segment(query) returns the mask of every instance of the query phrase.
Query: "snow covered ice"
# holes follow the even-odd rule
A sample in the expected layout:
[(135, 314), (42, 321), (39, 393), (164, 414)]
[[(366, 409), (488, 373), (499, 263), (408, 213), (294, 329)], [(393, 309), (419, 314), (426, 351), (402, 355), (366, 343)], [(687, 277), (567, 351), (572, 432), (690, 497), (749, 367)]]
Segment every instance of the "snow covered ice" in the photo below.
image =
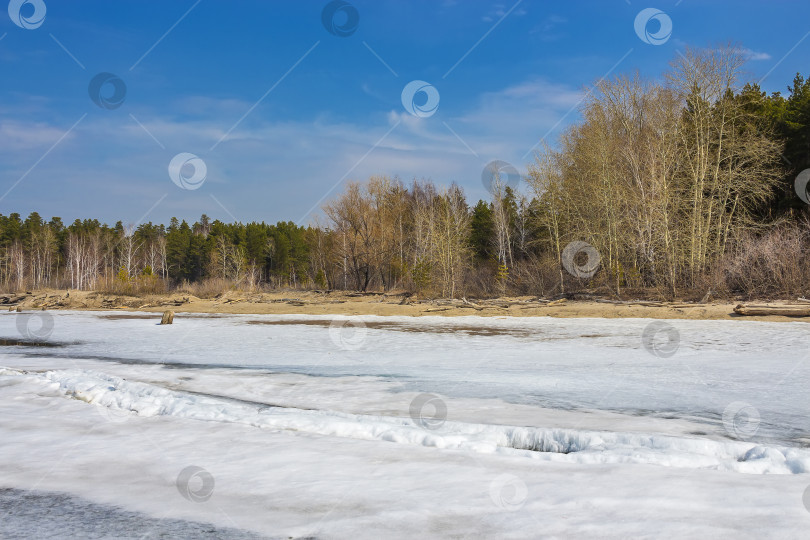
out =
[(506, 537), (802, 537), (810, 520), (803, 498), (810, 483), (807, 324), (740, 321), (667, 321), (679, 336), (674, 354), (652, 354), (641, 338), (650, 320), (521, 318), (246, 315), (214, 316), (179, 314), (173, 326), (158, 326), (155, 314), (75, 312), (48, 312), (54, 323), (46, 348), (21, 340), (16, 313), (0, 313), (0, 409), (0, 506), (8, 517), (0, 527), (0, 536), (26, 535), (21, 498), (50, 502), (38, 518), (60, 514), (74, 532), (106, 530), (111, 537), (159, 536), (162, 530), (211, 537)]

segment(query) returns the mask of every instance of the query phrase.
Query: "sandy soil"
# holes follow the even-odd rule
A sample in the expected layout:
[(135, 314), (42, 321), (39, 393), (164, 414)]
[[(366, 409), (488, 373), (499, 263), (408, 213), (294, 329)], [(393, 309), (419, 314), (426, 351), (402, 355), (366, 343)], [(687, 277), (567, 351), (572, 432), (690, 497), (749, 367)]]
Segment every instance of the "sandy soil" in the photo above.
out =
[[(420, 299), (403, 293), (375, 294), (363, 294), (339, 292), (287, 291), (268, 293), (251, 293), (230, 291), (211, 299), (202, 299), (189, 295), (176, 293), (158, 296), (137, 297), (84, 291), (41, 290), (22, 293), (0, 294), (0, 308), (29, 310), (40, 309), (106, 310), (160, 312), (172, 310), (178, 313), (269, 314), (360, 315), (358, 314), (421, 316), (427, 315), (450, 316), (470, 315), (487, 316), (537, 316), (568, 317), (632, 318), (731, 320), (736, 319), (778, 321), (810, 321), (810, 317), (788, 317), (779, 315), (742, 317), (732, 312), (736, 303), (727, 302), (709, 303), (667, 303), (651, 302), (607, 303), (591, 300), (583, 301), (561, 300), (551, 302), (533, 297), (512, 297), (487, 300), (442, 300)], [(748, 302), (748, 304), (783, 306), (797, 304), (790, 302), (768, 302)]]

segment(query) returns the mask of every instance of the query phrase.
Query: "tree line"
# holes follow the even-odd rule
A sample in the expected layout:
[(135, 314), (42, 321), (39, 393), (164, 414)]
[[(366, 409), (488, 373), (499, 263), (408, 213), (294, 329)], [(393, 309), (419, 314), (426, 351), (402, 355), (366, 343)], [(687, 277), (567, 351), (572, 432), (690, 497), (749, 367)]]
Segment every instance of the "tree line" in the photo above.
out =
[(580, 121), (565, 130), (555, 147), (542, 147), (520, 181), (496, 167), (489, 171), (491, 199), (469, 204), (460, 186), (439, 187), (429, 180), (415, 180), (407, 186), (398, 179), (377, 175), (362, 183), (351, 183), (323, 208), (323, 221), (304, 227), (291, 223), (226, 223), (203, 216), (193, 224), (173, 218), (168, 226), (146, 223), (128, 227), (119, 222), (110, 227), (95, 220), (77, 220), (66, 227), (58, 216), (46, 221), (34, 212), (24, 220), (18, 214), (0, 215), (0, 281), (5, 289), (50, 287), (145, 292), (212, 284), (211, 292), (230, 286), (248, 289), (294, 287), (369, 291), (403, 289), (441, 296), (565, 293), (586, 290), (618, 295), (641, 291), (667, 298), (702, 293), (758, 295), (806, 294), (810, 267), (805, 253), (810, 244), (806, 205), (795, 193), (793, 181), (798, 172), (810, 167), (810, 83), (798, 73), (786, 93), (765, 94), (756, 83), (744, 81), (745, 55), (734, 46), (711, 49), (689, 49), (675, 58), (662, 78), (650, 79), (633, 72), (598, 82), (582, 103)]
[(204, 215), (192, 225), (173, 217), (168, 227), (149, 223), (126, 227), (119, 221), (112, 228), (93, 219), (77, 220), (67, 227), (58, 216), (46, 221), (36, 211), (23, 220), (19, 214), (0, 215), (0, 275), (6, 290), (47, 287), (152, 292), (161, 292), (169, 287), (215, 279), (251, 288), (264, 284), (274, 287), (308, 286), (309, 242), (313, 230), (284, 221), (270, 226), (264, 223), (227, 224)]

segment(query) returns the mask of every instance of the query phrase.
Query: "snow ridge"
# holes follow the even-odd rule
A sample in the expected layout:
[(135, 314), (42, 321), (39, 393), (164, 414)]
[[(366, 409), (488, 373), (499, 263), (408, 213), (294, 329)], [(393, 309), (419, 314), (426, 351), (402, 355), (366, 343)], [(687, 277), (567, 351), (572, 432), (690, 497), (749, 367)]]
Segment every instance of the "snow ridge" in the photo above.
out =
[(635, 463), (684, 468), (721, 470), (755, 474), (797, 474), (810, 472), (810, 451), (798, 448), (756, 445), (752, 443), (646, 434), (556, 429), (480, 424), (448, 421), (436, 429), (427, 430), (408, 418), (353, 414), (322, 410), (312, 410), (254, 405), (221, 398), (176, 391), (150, 384), (132, 381), (90, 370), (58, 370), (41, 373), (27, 373), (0, 367), (0, 376), (17, 376), (30, 377), (67, 397), (78, 399), (114, 411), (120, 415), (132, 414), (143, 417), (166, 416), (204, 421), (239, 423), (265, 429), (297, 431), (317, 435), (381, 441), (482, 453), (497, 453), (550, 461), (590, 464)]

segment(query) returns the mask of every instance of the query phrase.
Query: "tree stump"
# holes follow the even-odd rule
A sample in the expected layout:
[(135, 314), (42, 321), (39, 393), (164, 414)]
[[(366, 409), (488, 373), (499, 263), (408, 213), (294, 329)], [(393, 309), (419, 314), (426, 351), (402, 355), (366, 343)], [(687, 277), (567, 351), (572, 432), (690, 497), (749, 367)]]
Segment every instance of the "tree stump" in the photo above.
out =
[(166, 310), (163, 314), (160, 325), (169, 325), (173, 323), (174, 313), (174, 312), (170, 310)]

